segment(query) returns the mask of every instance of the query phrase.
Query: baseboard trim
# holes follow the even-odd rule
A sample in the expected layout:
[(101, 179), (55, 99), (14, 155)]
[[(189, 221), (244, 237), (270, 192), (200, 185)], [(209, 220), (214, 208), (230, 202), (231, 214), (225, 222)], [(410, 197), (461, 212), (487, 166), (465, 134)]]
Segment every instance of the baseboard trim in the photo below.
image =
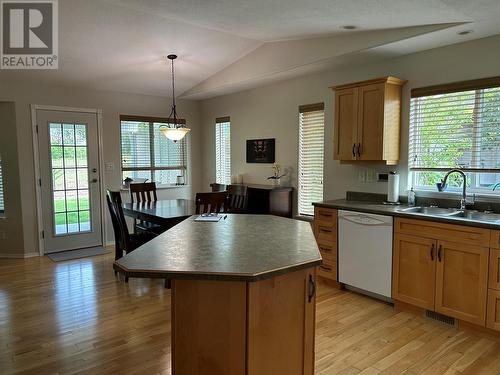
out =
[(37, 252), (30, 252), (32, 253), (20, 254), (4, 253), (0, 253), (0, 258), (13, 259), (22, 259), (36, 257), (40, 256), (41, 255)]

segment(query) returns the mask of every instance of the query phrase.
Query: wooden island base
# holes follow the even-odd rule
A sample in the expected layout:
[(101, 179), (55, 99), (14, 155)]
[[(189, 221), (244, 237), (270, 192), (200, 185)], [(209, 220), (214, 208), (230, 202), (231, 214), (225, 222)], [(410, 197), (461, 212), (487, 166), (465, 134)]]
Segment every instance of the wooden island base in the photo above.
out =
[(254, 282), (234, 281), (190, 280), (175, 279), (172, 283), (172, 371), (174, 375), (203, 374), (232, 375), (275, 375), (279, 374), (296, 375), (309, 375), (314, 373), (315, 279), (315, 267), (297, 271)]

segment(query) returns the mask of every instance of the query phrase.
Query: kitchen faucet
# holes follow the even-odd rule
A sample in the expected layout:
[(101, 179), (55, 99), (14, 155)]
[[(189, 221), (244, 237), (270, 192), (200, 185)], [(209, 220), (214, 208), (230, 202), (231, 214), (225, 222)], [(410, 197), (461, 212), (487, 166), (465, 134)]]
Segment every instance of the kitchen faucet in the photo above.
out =
[(495, 191), (498, 186), (500, 186), (500, 183), (497, 183), (493, 186), (492, 191)]
[(441, 182), (436, 184), (438, 191), (441, 192), (445, 191), (446, 187), (446, 183), (448, 178), (450, 174), (454, 173), (458, 173), (462, 176), (463, 180), (463, 187), (462, 198), (460, 201), (460, 209), (465, 211), (466, 207), (466, 176), (464, 172), (462, 170), (458, 169), (453, 169), (448, 172), (445, 175), (441, 181)]

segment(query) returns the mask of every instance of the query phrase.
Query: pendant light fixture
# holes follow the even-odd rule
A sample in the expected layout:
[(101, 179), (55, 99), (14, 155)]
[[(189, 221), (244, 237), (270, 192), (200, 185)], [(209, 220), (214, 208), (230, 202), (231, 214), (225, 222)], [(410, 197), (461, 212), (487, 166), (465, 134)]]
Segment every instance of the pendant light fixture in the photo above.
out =
[[(167, 59), (171, 60), (172, 82), (172, 108), (169, 117), (170, 120), (173, 120), (173, 123), (166, 125), (162, 125), (159, 130), (169, 139), (175, 142), (184, 138), (184, 136), (191, 130), (184, 125), (186, 124), (180, 124), (177, 117), (175, 97), (175, 88), (174, 65), (174, 61), (178, 56), (174, 54), (167, 55)], [(169, 126), (173, 125), (173, 127)]]

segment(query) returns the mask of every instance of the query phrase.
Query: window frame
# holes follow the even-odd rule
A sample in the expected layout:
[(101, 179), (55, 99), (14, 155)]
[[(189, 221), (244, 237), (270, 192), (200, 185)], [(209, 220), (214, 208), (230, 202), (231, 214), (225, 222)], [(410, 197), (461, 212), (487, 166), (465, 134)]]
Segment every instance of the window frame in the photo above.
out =
[(310, 218), (314, 217), (314, 209), (312, 205), (313, 202), (311, 201), (312, 212), (310, 213), (301, 212), (301, 177), (301, 152), (302, 142), (301, 137), (302, 125), (302, 121), (301, 117), (304, 113), (322, 111), (323, 113), (323, 138), (321, 143), (323, 147), (322, 164), (322, 175), (321, 182), (322, 188), (321, 195), (322, 195), (321, 199), (325, 198), (324, 197), (324, 170), (325, 154), (324, 156), (325, 149), (324, 145), (325, 135), (324, 133), (325, 129), (325, 114), (324, 103), (317, 103), (313, 104), (303, 105), (299, 106), (298, 117), (298, 148), (297, 171), (297, 216), (305, 218)]
[[(500, 76), (494, 77), (463, 81), (411, 89), (411, 100), (423, 97), (438, 95), (442, 95), (470, 91), (475, 91), (477, 96), (484, 89), (500, 87)], [(415, 156), (411, 154), (410, 139), (414, 131), (411, 118), (412, 114), (411, 106), (410, 104), (408, 119), (409, 123), (408, 132), (408, 162), (407, 167), (408, 175), (407, 182), (409, 190), (412, 186), (416, 191), (428, 196), (434, 196), (438, 194), (442, 197), (446, 195), (453, 196), (461, 194), (463, 188), (450, 186), (445, 193), (439, 193), (433, 187), (417, 185), (418, 179), (418, 173), (428, 171), (443, 172), (443, 175), (452, 168), (437, 168), (416, 167), (412, 167), (411, 158)], [(480, 196), (487, 196), (491, 198), (500, 198), (500, 193), (499, 189), (492, 191), (490, 188), (480, 187), (475, 183), (481, 173), (496, 173), (500, 176), (500, 170), (493, 171), (491, 168), (466, 168), (464, 171), (470, 180), (472, 186), (467, 186), (467, 192), (473, 194)], [(474, 122), (473, 127), (477, 126)]]
[[(126, 115), (120, 115), (120, 159), (122, 186), (124, 182), (123, 173), (129, 171), (145, 171), (150, 172), (150, 177), (148, 181), (157, 183), (157, 188), (163, 188), (183, 186), (187, 186), (188, 176), (188, 134), (179, 142), (183, 142), (182, 160), (184, 165), (180, 166), (158, 167), (154, 165), (155, 161), (154, 155), (155, 144), (154, 129), (154, 125), (159, 123), (169, 125), (173, 125), (175, 120), (171, 118), (167, 118), (148, 116)], [(135, 122), (148, 123), (149, 128), (150, 167), (124, 167), (123, 164), (122, 139), (122, 122), (128, 122)], [(183, 170), (184, 184), (180, 185), (176, 183), (159, 183), (154, 180), (154, 171), (161, 171), (164, 170)], [(177, 119), (177, 124), (186, 124), (186, 119)]]
[[(214, 136), (215, 154), (215, 182), (221, 184), (227, 185), (231, 183), (231, 130), (231, 121), (229, 116), (220, 117), (215, 119), (215, 124), (214, 128), (215, 132)], [(225, 176), (227, 181), (222, 181), (218, 180), (218, 170), (219, 172), (218, 163), (218, 158), (217, 149), (218, 145), (217, 134), (217, 127), (227, 123), (229, 126), (229, 176)]]

